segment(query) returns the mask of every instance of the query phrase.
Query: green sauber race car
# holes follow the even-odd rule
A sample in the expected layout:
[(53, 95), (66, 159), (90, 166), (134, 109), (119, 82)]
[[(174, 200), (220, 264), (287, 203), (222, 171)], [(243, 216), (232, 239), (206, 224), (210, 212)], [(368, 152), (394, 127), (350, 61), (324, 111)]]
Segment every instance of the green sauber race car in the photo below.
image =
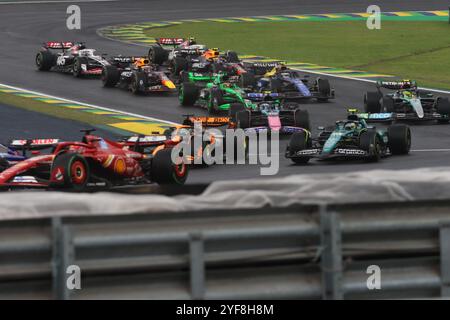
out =
[(285, 156), (298, 164), (305, 164), (312, 158), (316, 158), (320, 160), (337, 159), (363, 159), (369, 161), (377, 161), (381, 158), (390, 155), (401, 155), (408, 154), (411, 146), (411, 132), (408, 126), (400, 124), (391, 125), (385, 130), (381, 130), (367, 125), (366, 121), (358, 116), (356, 109), (349, 109), (347, 120), (337, 121), (335, 125), (325, 128), (319, 128), (321, 131), (319, 135), (313, 139), (309, 131), (305, 131), (297, 132), (292, 135), (286, 150)]
[(235, 81), (228, 81), (230, 80), (226, 74), (219, 73), (215, 75), (213, 82), (207, 82), (205, 86), (200, 86), (193, 82), (183, 82), (179, 88), (179, 101), (182, 106), (194, 106), (194, 105), (206, 108), (211, 113), (217, 113), (221, 111), (252, 109), (256, 108), (256, 101), (262, 101), (269, 93), (248, 93), (237, 85)]

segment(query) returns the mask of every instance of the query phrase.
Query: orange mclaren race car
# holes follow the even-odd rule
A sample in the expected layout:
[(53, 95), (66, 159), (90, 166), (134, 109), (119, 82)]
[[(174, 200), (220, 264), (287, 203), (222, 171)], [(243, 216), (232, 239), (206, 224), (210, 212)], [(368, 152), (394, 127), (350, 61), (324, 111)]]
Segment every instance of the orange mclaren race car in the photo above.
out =
[[(163, 133), (155, 132), (149, 135), (137, 135), (129, 137), (124, 137), (121, 141), (131, 150), (145, 154), (155, 155), (162, 150), (169, 149), (181, 143), (186, 144), (186, 148), (188, 152), (182, 155), (185, 163), (204, 166), (211, 164), (204, 161), (204, 154), (211, 154), (214, 150), (216, 146), (222, 143), (222, 135), (218, 136), (208, 133), (208, 137), (204, 138), (207, 128), (212, 127), (226, 126), (231, 127), (230, 117), (196, 117), (192, 115), (186, 115), (182, 124), (171, 127)], [(194, 127), (195, 122), (201, 123), (201, 131), (196, 131)], [(194, 139), (198, 136), (201, 143), (197, 146)]]

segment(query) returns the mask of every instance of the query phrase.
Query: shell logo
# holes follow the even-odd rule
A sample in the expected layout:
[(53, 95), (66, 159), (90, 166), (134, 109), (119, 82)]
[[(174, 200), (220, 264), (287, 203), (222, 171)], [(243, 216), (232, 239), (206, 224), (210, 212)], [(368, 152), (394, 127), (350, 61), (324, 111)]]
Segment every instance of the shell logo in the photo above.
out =
[(117, 159), (114, 165), (114, 170), (117, 174), (121, 175), (125, 173), (126, 169), (126, 165), (125, 161), (121, 158), (120, 158), (118, 159)]

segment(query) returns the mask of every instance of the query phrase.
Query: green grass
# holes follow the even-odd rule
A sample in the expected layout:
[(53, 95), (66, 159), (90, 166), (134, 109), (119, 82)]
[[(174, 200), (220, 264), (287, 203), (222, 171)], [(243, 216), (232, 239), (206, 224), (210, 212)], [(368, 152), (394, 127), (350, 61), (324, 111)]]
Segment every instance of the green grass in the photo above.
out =
[(255, 54), (295, 62), (307, 62), (332, 67), (338, 67), (394, 75), (405, 78), (416, 79), (420, 85), (446, 89), (450, 89), (450, 73), (447, 67), (450, 61), (450, 26), (447, 22), (411, 21), (382, 21), (382, 30), (367, 30), (365, 21), (296, 22), (298, 21), (224, 23), (210, 22), (190, 23), (146, 30), (146, 34), (152, 37), (166, 37), (195, 36), (199, 42), (222, 49), (231, 49), (243, 54)]

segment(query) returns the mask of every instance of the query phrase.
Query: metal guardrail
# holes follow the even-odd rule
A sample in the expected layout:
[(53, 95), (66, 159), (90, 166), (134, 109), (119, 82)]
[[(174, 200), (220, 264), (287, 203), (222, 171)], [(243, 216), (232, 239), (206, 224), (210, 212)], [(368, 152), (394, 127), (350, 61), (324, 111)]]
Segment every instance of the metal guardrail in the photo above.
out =
[[(450, 297), (450, 200), (388, 203), (366, 203), (347, 205), (305, 205), (286, 208), (275, 208), (125, 215), (121, 216), (92, 216), (0, 221), (0, 299), (45, 298), (68, 299), (293, 299), (409, 298)], [(82, 270), (82, 290), (69, 290), (66, 285), (67, 266), (77, 264)], [(370, 265), (378, 265), (381, 269), (381, 290), (369, 290), (365, 284), (369, 275), (365, 272)]]

